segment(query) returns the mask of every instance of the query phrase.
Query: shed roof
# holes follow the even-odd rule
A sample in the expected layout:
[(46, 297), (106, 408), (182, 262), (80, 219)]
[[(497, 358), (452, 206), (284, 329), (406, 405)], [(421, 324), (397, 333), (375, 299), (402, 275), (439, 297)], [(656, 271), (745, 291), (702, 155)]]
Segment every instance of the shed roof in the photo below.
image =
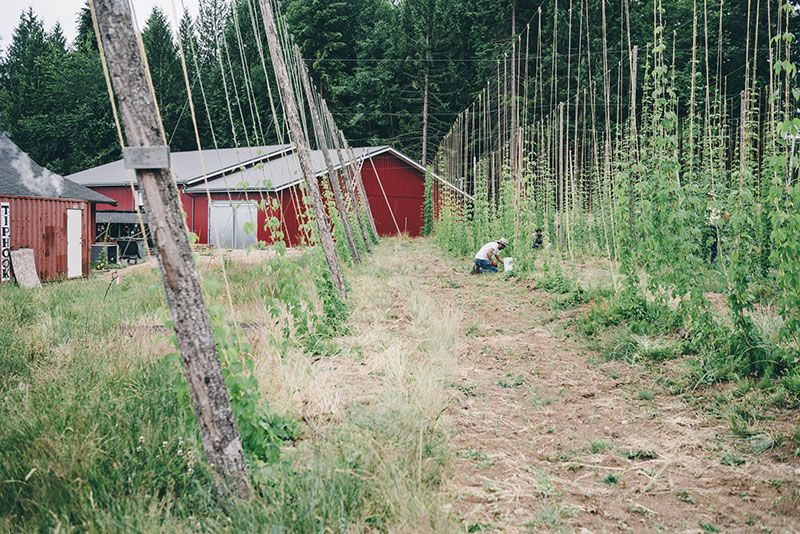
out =
[(148, 218), (146, 213), (141, 213), (121, 211), (97, 211), (96, 216), (96, 224), (107, 224), (111, 223), (122, 224), (140, 224), (138, 223), (148, 224)]
[[(190, 193), (221, 192), (240, 190), (253, 191), (278, 191), (301, 182), (303, 178), (298, 156), (296, 150), (278, 157), (264, 161), (260, 164), (208, 181), (199, 180), (185, 190)], [(316, 176), (321, 176), (327, 172), (322, 151), (313, 149), (310, 154), (312, 167)], [(390, 147), (362, 147), (353, 149), (358, 160), (391, 148)], [(341, 167), (338, 157), (334, 156), (334, 166), (337, 170)], [(345, 165), (350, 164), (347, 158)]]
[[(241, 167), (247, 167), (255, 164), (262, 160), (278, 155), (291, 149), (290, 145), (267, 145), (266, 146), (214, 149), (199, 151), (174, 152), (170, 153), (171, 170), (175, 179), (178, 184), (184, 184), (193, 180), (204, 177), (204, 171), (209, 178), (213, 178)], [(113, 186), (126, 186), (135, 180), (134, 172), (124, 168), (124, 159), (106, 164), (66, 176), (67, 178), (88, 187)]]
[(116, 204), (116, 201), (52, 172), (36, 163), (23, 151), (4, 133), (0, 133), (0, 195), (13, 196), (85, 200), (95, 203)]
[[(264, 161), (258, 165), (209, 180), (195, 180), (189, 183), (186, 192), (191, 193), (241, 191), (278, 191), (297, 184), (303, 180), (298, 157), (295, 151), (283, 153)], [(368, 158), (373, 158), (385, 153), (389, 153), (424, 174), (427, 170), (421, 164), (389, 146), (374, 146), (370, 147), (358, 147), (353, 149), (357, 164)], [(311, 150), (311, 161), (315, 176), (319, 177), (327, 172), (321, 150)], [(432, 173), (433, 178), (467, 198), (472, 199), (472, 197), (452, 184)], [(334, 169), (341, 169), (338, 158), (334, 156)], [(350, 164), (348, 159), (344, 164)]]

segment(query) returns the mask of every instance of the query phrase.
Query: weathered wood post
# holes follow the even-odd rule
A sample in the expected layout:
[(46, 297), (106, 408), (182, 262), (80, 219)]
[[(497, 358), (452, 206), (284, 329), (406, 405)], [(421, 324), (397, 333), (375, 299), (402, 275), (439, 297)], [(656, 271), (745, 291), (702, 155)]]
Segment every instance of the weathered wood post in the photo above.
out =
[(286, 119), (288, 123), (291, 141), (296, 145), (298, 158), (307, 188), (312, 200), (316, 223), (322, 247), (327, 261), (333, 284), (341, 297), (345, 297), (345, 286), (329, 225), (318, 182), (311, 162), (310, 149), (304, 133), (297, 104), (293, 98), (294, 92), (289, 77), (278, 34), (275, 17), (270, 0), (260, 0), (264, 25), (272, 62), (280, 92)]
[(369, 254), (372, 250), (372, 244), (364, 220), (360, 204), (355, 194), (354, 183), (355, 177), (351, 167), (348, 163), (346, 158), (343, 154), (334, 121), (328, 109), (324, 99), (323, 98), (322, 104), (332, 141), (342, 170), (343, 180), (351, 202), (365, 247)]
[(107, 60), (111, 82), (119, 103), (119, 110), (129, 148), (125, 149), (127, 166), (134, 167), (149, 217), (149, 224), (157, 255), (165, 292), (180, 350), (193, 408), (197, 416), (203, 446), (207, 460), (225, 482), (217, 481), (221, 491), (232, 485), (240, 497), (248, 497), (251, 493), (247, 466), (223, 376), (186, 231), (184, 217), (174, 180), (169, 169), (169, 153), (154, 96), (148, 84), (143, 55), (137, 41), (129, 2), (125, 0), (90, 0), (96, 19), (99, 45)]
[(311, 85), (308, 72), (302, 61), (302, 56), (298, 47), (294, 44), (294, 52), (298, 62), (300, 76), (311, 114), (312, 122), (319, 148), (322, 152), (332, 190), (333, 190), (336, 207), (339, 212), (342, 225), (350, 252), (355, 263), (360, 262), (360, 256), (353, 235), (346, 208), (343, 201), (340, 183), (332, 162), (327, 141), (321, 121), (320, 115)]
[(343, 132), (339, 132), (343, 145), (346, 149), (349, 155), (351, 161), (351, 165), (354, 170), (354, 177), (355, 185), (361, 199), (376, 240), (380, 238), (377, 229), (371, 209), (368, 197), (367, 197), (363, 181), (363, 177), (360, 168), (357, 164), (355, 154), (351, 146), (348, 144)]

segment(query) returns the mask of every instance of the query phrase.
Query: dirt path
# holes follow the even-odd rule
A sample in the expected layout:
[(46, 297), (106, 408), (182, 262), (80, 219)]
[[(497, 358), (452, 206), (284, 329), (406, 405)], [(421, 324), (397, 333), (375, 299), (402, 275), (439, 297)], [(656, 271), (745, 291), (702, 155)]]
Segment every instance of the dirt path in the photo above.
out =
[[(463, 310), (465, 330), (449, 415), (453, 424), (452, 448), (456, 453), (449, 490), (455, 511), (467, 531), (533, 531), (800, 532), (798, 466), (778, 462), (767, 453), (753, 456), (743, 465), (723, 465), (722, 458), (733, 449), (734, 438), (725, 422), (695, 411), (684, 399), (662, 392), (654, 383), (656, 378), (640, 368), (616, 362), (603, 362), (572, 335), (564, 319), (570, 312), (555, 315), (550, 308), (551, 295), (535, 290), (532, 283), (498, 276), (469, 276), (465, 265), (447, 261), (443, 272), (419, 271), (420, 276), (443, 301), (454, 302)], [(428, 248), (428, 243), (408, 246)]]

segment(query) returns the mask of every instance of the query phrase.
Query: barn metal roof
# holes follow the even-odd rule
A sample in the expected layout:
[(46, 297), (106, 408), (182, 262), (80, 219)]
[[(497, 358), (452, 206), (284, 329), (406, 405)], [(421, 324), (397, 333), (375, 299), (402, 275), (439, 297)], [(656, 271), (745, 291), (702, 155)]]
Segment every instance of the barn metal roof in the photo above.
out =
[[(296, 152), (286, 152), (252, 167), (210, 180), (194, 180), (185, 191), (191, 193), (242, 191), (279, 191), (302, 182), (303, 178)], [(353, 149), (357, 164), (361, 164), (365, 159), (372, 158), (385, 153), (390, 153), (422, 173), (427, 171), (421, 164), (389, 146), (374, 146), (372, 147), (358, 147)], [(312, 166), (317, 177), (323, 175), (327, 172), (322, 151), (312, 149), (311, 154)], [(433, 178), (442, 184), (469, 199), (473, 200), (472, 196), (432, 172)], [(334, 150), (334, 167), (337, 171), (341, 166)]]
[(11, 196), (70, 199), (85, 200), (96, 203), (116, 204), (116, 201), (52, 172), (36, 163), (6, 135), (0, 132), (0, 195)]
[[(171, 168), (178, 184), (186, 186), (185, 191), (189, 193), (224, 192), (240, 190), (253, 191), (278, 191), (299, 183), (303, 180), (297, 154), (291, 145), (285, 144), (197, 151), (175, 152), (171, 154)], [(135, 178), (132, 171), (124, 169), (124, 162), (121, 160), (70, 175), (66, 177), (88, 187), (117, 186), (128, 186)], [(357, 164), (384, 153), (390, 153), (421, 172), (427, 172), (423, 166), (390, 146), (374, 146), (353, 148)], [(312, 166), (317, 177), (327, 172), (321, 150), (312, 150), (311, 154)], [(433, 173), (434, 179), (468, 198), (472, 197)], [(332, 150), (334, 166), (337, 170), (341, 167), (336, 152)]]
[[(267, 145), (266, 146), (214, 149), (198, 151), (172, 152), (170, 156), (171, 169), (177, 183), (184, 184), (204, 177), (204, 171), (210, 179), (236, 170), (241, 167), (245, 168), (254, 165), (260, 161), (276, 156), (291, 150), (290, 145)], [(132, 171), (125, 169), (123, 159), (66, 176), (67, 178), (87, 187), (116, 186), (128, 186), (135, 177)]]
[[(186, 189), (188, 193), (223, 192), (240, 190), (255, 191), (278, 191), (299, 183), (303, 178), (297, 153), (293, 151), (280, 157), (267, 160), (252, 167), (210, 180), (206, 182), (201, 180)], [(311, 150), (311, 162), (316, 176), (324, 175), (327, 171), (322, 150)], [(385, 145), (378, 147), (362, 147), (353, 149), (357, 160), (391, 149)], [(342, 168), (334, 150), (333, 155), (335, 169)], [(344, 163), (349, 165), (349, 157)]]
[(96, 216), (96, 224), (107, 224), (111, 223), (122, 224), (139, 224), (141, 219), (142, 224), (148, 224), (148, 218), (146, 213), (127, 212), (119, 211), (97, 211)]

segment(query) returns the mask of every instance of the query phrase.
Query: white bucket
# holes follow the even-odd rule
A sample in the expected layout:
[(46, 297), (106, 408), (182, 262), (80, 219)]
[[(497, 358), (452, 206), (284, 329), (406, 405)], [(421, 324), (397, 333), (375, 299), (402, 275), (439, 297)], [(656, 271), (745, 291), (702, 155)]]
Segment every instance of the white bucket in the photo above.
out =
[(513, 258), (509, 257), (503, 259), (504, 272), (509, 272), (513, 270)]

